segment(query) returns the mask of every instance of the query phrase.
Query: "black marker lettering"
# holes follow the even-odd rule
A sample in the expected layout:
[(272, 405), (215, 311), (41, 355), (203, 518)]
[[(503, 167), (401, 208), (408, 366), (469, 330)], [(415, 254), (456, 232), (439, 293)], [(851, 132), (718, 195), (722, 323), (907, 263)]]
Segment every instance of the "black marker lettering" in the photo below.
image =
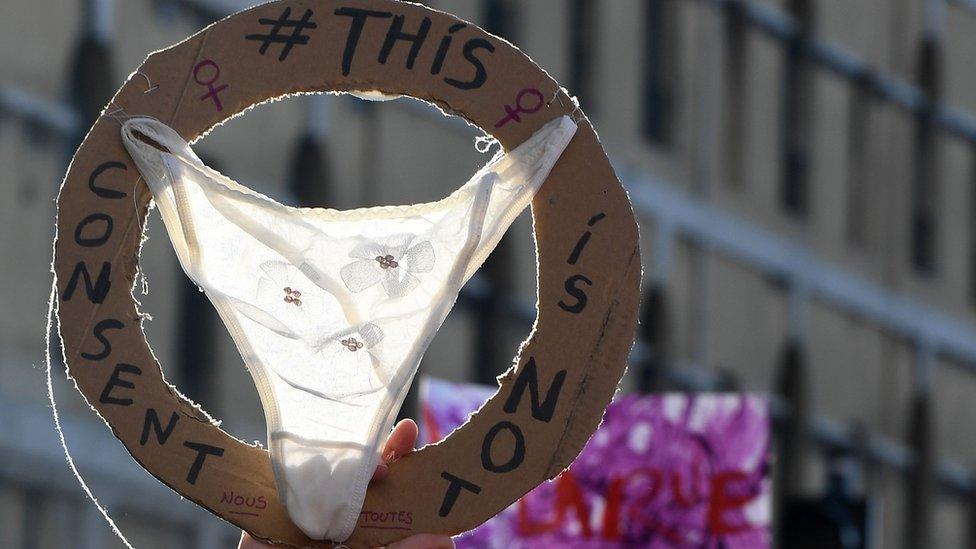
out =
[[(483, 441), (481, 457), (483, 468), (488, 471), (498, 473), (507, 473), (517, 468), (524, 461), (525, 455), (525, 441), (524, 436), (520, 428), (512, 422), (506, 421), (500, 421), (489, 430)], [(515, 447), (511, 458), (506, 462), (500, 465), (493, 463), (491, 456), (491, 449), (495, 438), (502, 430), (506, 430), (511, 433), (515, 441)]]
[(182, 445), (197, 452), (197, 456), (188, 473), (187, 478), (187, 482), (194, 485), (202, 468), (207, 455), (222, 456), (224, 452), (223, 448), (212, 446), (206, 444), (187, 441)]
[(111, 266), (109, 262), (104, 262), (94, 285), (92, 283), (91, 278), (86, 263), (80, 260), (76, 265), (62, 296), (62, 301), (67, 301), (72, 298), (80, 278), (84, 278), (86, 294), (90, 302), (98, 304), (102, 303), (110, 288), (111, 284), (110, 280)]
[(140, 440), (140, 445), (145, 445), (148, 441), (150, 433), (151, 426), (160, 445), (164, 445), (174, 430), (179, 418), (177, 413), (173, 412), (165, 429), (162, 426), (156, 411), (154, 408), (148, 408), (145, 416), (144, 425)]
[[(278, 19), (259, 18), (258, 23), (262, 25), (270, 25), (270, 30), (268, 34), (252, 34), (244, 36), (246, 40), (261, 41), (259, 52), (263, 57), (271, 44), (283, 44), (278, 60), (280, 62), (285, 60), (295, 45), (307, 45), (310, 39), (309, 35), (302, 34), (305, 29), (317, 29), (317, 24), (310, 20), (314, 13), (311, 9), (307, 9), (301, 18), (293, 20), (289, 18), (291, 14), (291, 7), (286, 7)], [(290, 29), (291, 33), (287, 35), (282, 34), (281, 29)]]
[(575, 265), (578, 261), (583, 249), (592, 235), (591, 231), (586, 231), (580, 238), (577, 243), (570, 255), (567, 261), (567, 263), (571, 265)]
[(586, 293), (575, 284), (580, 281), (587, 285), (592, 286), (592, 281), (582, 274), (575, 274), (566, 279), (565, 284), (565, 291), (577, 300), (576, 304), (569, 305), (560, 299), (558, 305), (561, 309), (574, 314), (578, 314), (584, 310), (588, 299)]
[(389, 18), (394, 15), (390, 12), (385, 12), (353, 8), (343, 7), (335, 10), (334, 14), (338, 16), (345, 16), (352, 17), (352, 19), (343, 54), (342, 65), (342, 74), (347, 77), (350, 72), (352, 63), (358, 44), (361, 34), (366, 22), (369, 17), (384, 18)]
[(89, 180), (89, 187), (91, 191), (99, 197), (113, 199), (119, 199), (127, 196), (127, 193), (104, 187), (96, 186), (95, 182), (100, 175), (105, 171), (109, 169), (116, 169), (127, 170), (126, 164), (116, 161), (108, 161), (99, 165), (91, 174)]
[[(76, 227), (74, 235), (74, 240), (78, 245), (86, 247), (95, 247), (100, 246), (108, 241), (112, 233), (114, 225), (112, 217), (104, 213), (93, 213), (83, 219)], [(90, 224), (99, 221), (104, 223), (102, 234), (96, 237), (87, 237), (83, 236), (84, 229)]]
[(112, 348), (110, 341), (105, 337), (104, 332), (110, 329), (119, 329), (124, 328), (124, 324), (120, 320), (110, 318), (99, 321), (95, 326), (93, 332), (96, 339), (102, 343), (102, 350), (97, 353), (80, 352), (82, 358), (95, 361), (104, 359), (110, 355)]
[(504, 405), (504, 412), (511, 414), (516, 412), (527, 387), (530, 395), (531, 413), (534, 418), (547, 423), (552, 419), (562, 386), (568, 373), (565, 369), (557, 372), (546, 394), (545, 400), (540, 404), (539, 397), (539, 385), (537, 369), (534, 357), (530, 357), (526, 365), (515, 380), (510, 394)]
[(394, 17), (383, 44), (379, 53), (378, 62), (385, 65), (397, 41), (406, 41), (412, 43), (405, 65), (407, 69), (412, 70), (417, 56), (428, 34), (431, 24), (431, 20), (425, 16), (416, 35), (403, 32), (403, 24), (406, 16), (398, 15)]
[(429, 73), (433, 75), (439, 74), (441, 70), (448, 51), (453, 39), (451, 35), (466, 27), (466, 25), (462, 23), (456, 23), (449, 28), (448, 32), (449, 34), (443, 37), (437, 51), (432, 65)]
[(112, 389), (116, 387), (131, 389), (135, 389), (135, 383), (121, 378), (121, 373), (127, 373), (137, 375), (141, 375), (141, 369), (134, 365), (119, 363), (114, 370), (99, 398), (99, 403), (126, 406), (130, 406), (134, 401), (129, 398), (119, 398), (111, 396)]
[(445, 471), (441, 473), (441, 477), (450, 482), (441, 506), (438, 513), (440, 517), (447, 517), (452, 509), (461, 492), (462, 488), (476, 494), (480, 493), (481, 487), (469, 481), (460, 478)]
[(445, 82), (457, 88), (464, 90), (476, 89), (484, 85), (487, 79), (487, 72), (482, 62), (474, 54), (477, 49), (484, 49), (491, 53), (495, 52), (495, 47), (485, 39), (478, 38), (470, 40), (464, 45), (463, 52), (464, 57), (476, 70), (474, 78), (468, 82), (461, 81), (448, 77), (444, 79)]

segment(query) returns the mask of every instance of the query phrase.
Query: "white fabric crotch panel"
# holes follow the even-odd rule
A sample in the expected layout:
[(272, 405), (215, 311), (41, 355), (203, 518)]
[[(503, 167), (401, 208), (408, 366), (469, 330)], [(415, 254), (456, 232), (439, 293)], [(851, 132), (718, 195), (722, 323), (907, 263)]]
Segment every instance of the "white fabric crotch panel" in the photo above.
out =
[[(152, 118), (133, 118), (122, 124), (123, 141), (151, 190), (184, 271), (210, 298), (232, 335), (257, 386), (266, 414), (269, 447), (280, 495), (292, 520), (312, 539), (346, 540), (354, 528), (380, 451), (425, 350), (455, 302), (461, 286), (475, 272), (543, 182), (576, 131), (576, 124), (566, 116), (551, 121), (509, 154), (499, 154), (452, 195), (433, 203), (348, 210), (288, 207), (236, 183), (204, 165), (175, 130)], [(162, 151), (144, 140), (143, 136), (166, 149)]]

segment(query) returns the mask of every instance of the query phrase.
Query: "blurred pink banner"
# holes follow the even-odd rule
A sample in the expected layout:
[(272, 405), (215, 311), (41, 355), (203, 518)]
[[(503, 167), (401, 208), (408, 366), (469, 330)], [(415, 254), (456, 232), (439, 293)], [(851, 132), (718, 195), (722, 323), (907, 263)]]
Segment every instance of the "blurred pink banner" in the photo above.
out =
[[(596, 548), (633, 547), (769, 548), (770, 544), (769, 418), (766, 400), (761, 396), (734, 394), (665, 394), (621, 397), (608, 406), (604, 420), (570, 468), (550, 482), (544, 483), (489, 521), (456, 539), (459, 548), (502, 548), (575, 547)], [(440, 440), (461, 424), (494, 392), (492, 388), (425, 378), (421, 386), (421, 440), (425, 443)]]

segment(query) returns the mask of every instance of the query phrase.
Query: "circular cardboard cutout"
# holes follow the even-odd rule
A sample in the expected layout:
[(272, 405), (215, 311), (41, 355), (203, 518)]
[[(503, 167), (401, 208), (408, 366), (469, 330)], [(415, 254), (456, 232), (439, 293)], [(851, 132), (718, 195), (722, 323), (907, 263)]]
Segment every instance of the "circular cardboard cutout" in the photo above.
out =
[(329, 546), (306, 538), (291, 522), (278, 497), (268, 451), (230, 437), (166, 383), (144, 335), (133, 288), (150, 195), (120, 140), (120, 119), (131, 116), (154, 116), (191, 141), (250, 106), (292, 93), (370, 90), (425, 99), (485, 130), (510, 151), (550, 119), (569, 113), (579, 121), (579, 130), (532, 203), (538, 262), (538, 319), (511, 369), (501, 378), (498, 392), (464, 425), (444, 440), (394, 462), (385, 481), (370, 486), (357, 527), (347, 546), (377, 546), (417, 533), (457, 534), (477, 526), (568, 466), (598, 425), (624, 371), (636, 324), (641, 269), (636, 218), (589, 122), (555, 81), (512, 45), (450, 15), (418, 5), (384, 0), (293, 0), (267, 4), (230, 16), (176, 45), (151, 55), (115, 96), (75, 154), (59, 195), (55, 263), (59, 328), (68, 369), (80, 391), (142, 466), (172, 489), (257, 537), (293, 545)]

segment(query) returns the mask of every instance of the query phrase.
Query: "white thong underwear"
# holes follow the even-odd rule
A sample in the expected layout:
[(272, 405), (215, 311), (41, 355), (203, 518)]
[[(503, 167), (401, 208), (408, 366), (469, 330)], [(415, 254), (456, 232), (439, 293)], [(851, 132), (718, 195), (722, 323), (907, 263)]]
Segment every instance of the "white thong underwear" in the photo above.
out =
[(229, 330), (259, 390), (267, 421), (269, 448), (280, 495), (292, 520), (312, 539), (345, 540), (352, 533), (381, 450), (425, 350), (455, 302), (462, 285), (474, 273), (539, 188), (576, 131), (576, 124), (565, 116), (548, 123), (515, 150), (497, 156), (454, 193), (435, 203), (347, 210), (288, 207), (243, 186), (204, 165), (175, 130), (152, 118), (133, 118), (123, 123), (122, 140), (151, 190), (184, 271), (210, 298)]

